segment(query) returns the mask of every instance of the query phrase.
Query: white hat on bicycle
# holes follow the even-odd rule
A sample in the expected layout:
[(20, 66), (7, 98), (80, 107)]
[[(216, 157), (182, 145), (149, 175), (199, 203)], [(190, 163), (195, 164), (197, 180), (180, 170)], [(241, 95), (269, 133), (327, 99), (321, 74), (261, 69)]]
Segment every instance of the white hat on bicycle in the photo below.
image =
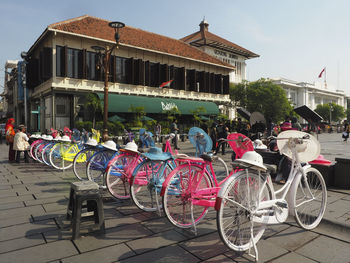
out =
[(120, 150), (124, 151), (128, 151), (132, 152), (139, 153), (138, 151), (138, 147), (135, 142), (131, 141), (133, 142), (128, 142), (123, 149)]
[(116, 144), (114, 141), (110, 140), (107, 141), (103, 144), (102, 145), (103, 147), (110, 150), (117, 151)]
[(262, 150), (267, 149), (267, 146), (264, 144), (263, 143), (260, 139), (255, 139), (253, 143), (254, 149), (258, 149)]
[(61, 136), (59, 135), (58, 135), (52, 140), (57, 141), (61, 140)]
[(96, 140), (92, 138), (89, 138), (87, 142), (86, 141), (85, 145), (93, 146), (97, 146), (98, 144)]
[(49, 136), (46, 136), (46, 140), (50, 140), (49, 141), (53, 140), (53, 137), (51, 135), (47, 135)]
[(71, 142), (70, 138), (68, 137), (70, 136), (64, 135), (60, 140), (60, 141), (65, 142)]
[(254, 151), (249, 151), (245, 152), (241, 158), (242, 159), (236, 159), (235, 162), (240, 162), (244, 164), (252, 167), (252, 168), (266, 171), (267, 169), (264, 165), (262, 156), (258, 153)]

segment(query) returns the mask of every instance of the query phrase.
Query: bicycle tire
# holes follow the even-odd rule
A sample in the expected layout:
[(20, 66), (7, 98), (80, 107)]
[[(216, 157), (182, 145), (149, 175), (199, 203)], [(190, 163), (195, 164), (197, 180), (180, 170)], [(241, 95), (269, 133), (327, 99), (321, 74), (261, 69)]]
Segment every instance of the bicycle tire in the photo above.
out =
[(42, 153), (43, 149), (46, 145), (46, 141), (42, 141), (40, 144), (39, 143), (37, 147), (36, 147), (34, 152), (36, 160), (41, 163), (45, 163), (44, 162), (42, 159)]
[[(293, 196), (293, 208), (294, 214), (296, 221), (302, 229), (308, 230), (313, 229), (318, 226), (322, 219), (326, 208), (327, 198), (327, 192), (325, 183), (322, 174), (316, 169), (310, 166), (305, 172), (307, 182), (304, 176), (301, 177), (295, 190)], [(307, 197), (308, 191), (306, 186), (309, 186), (314, 198)]]
[(218, 181), (221, 181), (226, 178), (229, 174), (229, 172), (230, 172), (226, 163), (221, 157), (216, 157), (218, 158), (214, 158), (212, 164), (215, 174), (216, 177)]
[(133, 171), (137, 164), (141, 162), (141, 158), (138, 154), (122, 153), (115, 157), (112, 163), (110, 163), (106, 173), (106, 185), (109, 192), (113, 198), (118, 199), (130, 199), (130, 182)]
[(60, 170), (64, 170), (69, 168), (74, 164), (71, 162), (65, 161), (64, 159), (64, 155), (67, 150), (71, 147), (70, 143), (63, 143), (61, 142), (56, 144), (51, 148), (50, 153), (50, 162), (53, 167)]
[(73, 170), (74, 174), (78, 179), (82, 181), (84, 180), (88, 180), (87, 172), (87, 168), (86, 170), (88, 160), (91, 158), (96, 151), (94, 148), (86, 148), (77, 153), (73, 161)]
[(105, 186), (104, 177), (106, 166), (108, 162), (112, 157), (114, 153), (113, 151), (106, 150), (102, 150), (97, 152), (90, 158), (90, 159), (87, 164), (86, 168), (87, 174), (89, 180), (95, 182), (100, 186)]
[[(168, 182), (164, 186), (164, 193), (162, 203), (164, 212), (170, 223), (180, 228), (190, 228), (199, 223), (204, 218), (208, 211), (208, 206), (193, 205), (191, 195), (193, 195), (196, 190), (200, 190), (206, 188), (211, 188), (212, 184), (211, 177), (208, 173), (204, 173), (202, 178), (201, 175), (202, 167), (196, 164), (184, 164), (175, 168), (169, 175)], [(194, 190), (195, 184), (198, 184)]]
[[(222, 187), (225, 187), (220, 190), (224, 192), (221, 198), (220, 207), (217, 212), (217, 228), (221, 239), (226, 246), (232, 250), (237, 251), (246, 251), (255, 245), (262, 236), (266, 228), (266, 223), (254, 223), (249, 219), (254, 216), (251, 211), (254, 211), (258, 206), (258, 202), (271, 200), (272, 192), (268, 184), (263, 184), (264, 180), (256, 171), (249, 171), (248, 176), (245, 171), (241, 171), (236, 173), (233, 179)], [(253, 230), (253, 243), (251, 239), (251, 227)], [(260, 188), (261, 184), (265, 186), (261, 190)]]
[(44, 146), (42, 153), (42, 159), (45, 164), (49, 166), (51, 166), (51, 164), (49, 158), (50, 151), (54, 144), (50, 142), (48, 144)]
[(35, 156), (35, 150), (38, 145), (43, 141), (41, 140), (37, 140), (35, 141), (34, 141), (31, 145), (29, 153), (30, 157), (36, 161), (37, 161), (36, 157)]
[(163, 182), (173, 169), (170, 164), (166, 161), (157, 161), (145, 160), (136, 167), (133, 173), (132, 178), (132, 182), (130, 186), (130, 194), (133, 201), (136, 206), (140, 209), (144, 211), (151, 212), (156, 211), (162, 207), (160, 194)]

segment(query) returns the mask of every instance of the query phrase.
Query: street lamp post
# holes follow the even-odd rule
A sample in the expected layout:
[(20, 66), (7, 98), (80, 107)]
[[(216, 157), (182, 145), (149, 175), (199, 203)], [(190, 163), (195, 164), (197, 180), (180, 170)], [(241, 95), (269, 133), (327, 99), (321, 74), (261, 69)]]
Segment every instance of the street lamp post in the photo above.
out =
[[(108, 127), (107, 123), (108, 119), (108, 82), (110, 61), (111, 55), (114, 49), (119, 47), (118, 46), (120, 37), (119, 33), (119, 29), (124, 27), (125, 25), (124, 23), (120, 22), (110, 22), (108, 25), (113, 28), (114, 28), (115, 32), (115, 36), (116, 44), (115, 44), (109, 49), (108, 45), (106, 48), (98, 46), (91, 46), (91, 48), (95, 50), (97, 52), (98, 56), (98, 61), (99, 65), (98, 66), (102, 67), (104, 70), (105, 75), (104, 84), (104, 103), (103, 124), (103, 139), (104, 141), (108, 140)], [(103, 52), (104, 52), (103, 57), (103, 63), (101, 63), (102, 53)]]

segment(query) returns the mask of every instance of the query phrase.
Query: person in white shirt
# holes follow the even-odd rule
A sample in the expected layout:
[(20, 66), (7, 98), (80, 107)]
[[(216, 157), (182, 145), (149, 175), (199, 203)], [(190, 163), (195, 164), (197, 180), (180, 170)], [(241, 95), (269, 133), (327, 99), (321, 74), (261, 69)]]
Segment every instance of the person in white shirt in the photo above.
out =
[(19, 130), (16, 134), (14, 138), (14, 141), (13, 148), (16, 152), (16, 162), (19, 163), (20, 161), (20, 156), (21, 152), (24, 152), (24, 158), (26, 163), (30, 162), (29, 161), (28, 155), (28, 151), (30, 147), (29, 142), (28, 144), (29, 139), (26, 133), (26, 127), (22, 124), (18, 126)]

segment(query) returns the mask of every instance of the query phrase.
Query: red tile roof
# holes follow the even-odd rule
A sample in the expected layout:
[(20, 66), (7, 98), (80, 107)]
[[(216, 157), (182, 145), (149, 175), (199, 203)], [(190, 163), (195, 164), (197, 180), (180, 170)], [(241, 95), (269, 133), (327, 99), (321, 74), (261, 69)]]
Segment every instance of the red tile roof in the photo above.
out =
[[(172, 55), (180, 56), (227, 67), (234, 68), (233, 66), (209, 55), (204, 52), (199, 50), (180, 40), (175, 39), (146, 31), (128, 26), (120, 29), (120, 43), (151, 50), (161, 52), (168, 53)], [(48, 30), (58, 30), (91, 37), (108, 40), (109, 41), (115, 41), (114, 36), (114, 29), (107, 26), (110, 21), (86, 15), (52, 24), (48, 26)]]
[(187, 43), (195, 42), (203, 44), (206, 43), (206, 44), (215, 43), (218, 47), (221, 46), (221, 48), (225, 47), (234, 52), (240, 54), (249, 58), (259, 57), (260, 56), (238, 45), (220, 37), (206, 30), (203, 31), (199, 31), (180, 39), (181, 40)]

